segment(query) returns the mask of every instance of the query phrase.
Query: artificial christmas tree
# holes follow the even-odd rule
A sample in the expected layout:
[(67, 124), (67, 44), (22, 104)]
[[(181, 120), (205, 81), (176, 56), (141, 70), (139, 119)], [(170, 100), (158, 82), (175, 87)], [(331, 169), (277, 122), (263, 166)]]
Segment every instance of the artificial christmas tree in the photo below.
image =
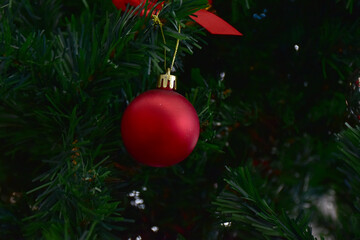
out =
[[(359, 5), (353, 0), (309, 1), (257, 1), (251, 0), (213, 1), (210, 11), (243, 32), (243, 37), (206, 34), (194, 20), (196, 12), (208, 8), (209, 0), (182, 0), (165, 1), (163, 5), (135, 5), (128, 1), (125, 9), (117, 10), (112, 1), (4, 0), (0, 5), (0, 239), (322, 239), (359, 239), (359, 120), (350, 112), (357, 108), (356, 79), (359, 65)], [(200, 130), (198, 143), (187, 159), (167, 168), (155, 168), (137, 163), (126, 149), (121, 130), (121, 122), (133, 100), (156, 86), (157, 77), (165, 72), (163, 66), (175, 53), (178, 40), (180, 42), (173, 71), (179, 78), (177, 91), (189, 101), (196, 111)], [(149, 8), (155, 8), (156, 18), (148, 13)]]

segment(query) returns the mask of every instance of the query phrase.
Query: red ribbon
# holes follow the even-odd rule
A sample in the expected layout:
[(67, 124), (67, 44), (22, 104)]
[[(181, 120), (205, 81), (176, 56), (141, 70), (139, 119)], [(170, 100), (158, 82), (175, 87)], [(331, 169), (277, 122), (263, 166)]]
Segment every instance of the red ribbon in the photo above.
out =
[[(204, 9), (202, 9), (192, 14), (195, 16), (189, 16), (196, 22), (207, 30), (212, 34), (225, 35), (232, 35), (241, 36), (242, 34), (224, 20), (216, 15)], [(147, 0), (112, 0), (113, 4), (119, 9), (126, 10), (127, 3), (128, 4), (135, 7), (141, 4), (145, 4)], [(154, 1), (148, 0), (148, 9), (153, 8), (157, 2), (157, 0)], [(155, 7), (155, 11), (162, 9), (162, 4), (160, 4)], [(209, 4), (212, 5), (212, 0), (209, 0)], [(148, 15), (150, 10), (149, 9), (147, 13)], [(143, 15), (143, 13), (140, 14)]]
[(200, 25), (206, 29), (212, 34), (223, 35), (230, 35), (241, 36), (242, 34), (232, 26), (224, 20), (216, 15), (206, 10), (202, 9), (194, 13), (195, 16), (189, 16)]

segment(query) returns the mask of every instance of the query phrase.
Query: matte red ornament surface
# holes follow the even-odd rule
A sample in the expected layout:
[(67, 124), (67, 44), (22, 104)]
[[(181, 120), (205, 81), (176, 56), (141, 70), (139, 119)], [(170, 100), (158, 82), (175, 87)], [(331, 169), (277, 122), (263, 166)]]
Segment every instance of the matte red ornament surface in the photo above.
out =
[(196, 111), (190, 102), (184, 97), (175, 91), (163, 89), (150, 90), (136, 97), (130, 104), (125, 111), (122, 119), (121, 128), (122, 138), (125, 146), (130, 155), (139, 162), (154, 167), (167, 167), (178, 163), (185, 159), (193, 150), (195, 147), (199, 136), (200, 130), (199, 120)]

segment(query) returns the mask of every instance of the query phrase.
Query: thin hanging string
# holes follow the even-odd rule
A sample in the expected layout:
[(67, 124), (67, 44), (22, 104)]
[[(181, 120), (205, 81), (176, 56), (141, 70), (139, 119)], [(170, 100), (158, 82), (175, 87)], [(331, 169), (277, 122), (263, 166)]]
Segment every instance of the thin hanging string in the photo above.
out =
[[(174, 69), (173, 68), (176, 57), (176, 56), (178, 49), (180, 40), (178, 39), (177, 38), (176, 46), (174, 54), (172, 61), (171, 67), (170, 70)], [(181, 31), (181, 26), (179, 23), (179, 27), (178, 31), (179, 35)]]
[[(161, 32), (163, 40), (164, 45), (165, 45), (167, 44), (166, 43), (165, 36), (163, 30), (163, 24), (158, 16), (160, 12), (160, 10), (156, 15), (152, 15), (154, 23), (154, 24), (158, 24), (160, 27)], [(165, 46), (164, 47), (164, 67), (165, 71), (167, 70), (166, 61), (166, 50)]]
[[(159, 25), (161, 33), (163, 40), (163, 42), (166, 46), (166, 41), (163, 29), (163, 24), (160, 19), (159, 16), (160, 10), (156, 15), (152, 15), (154, 23), (155, 26), (155, 24)], [(176, 57), (176, 56), (178, 49), (180, 40), (178, 38), (177, 40), (174, 55), (172, 61), (171, 67), (170, 68), (170, 72), (173, 68), (174, 64)], [(165, 72), (167, 72), (167, 68), (166, 61), (167, 63), (166, 54), (166, 50), (165, 46), (164, 45), (164, 65)], [(178, 33), (182, 32), (181, 31), (181, 26), (179, 23)]]

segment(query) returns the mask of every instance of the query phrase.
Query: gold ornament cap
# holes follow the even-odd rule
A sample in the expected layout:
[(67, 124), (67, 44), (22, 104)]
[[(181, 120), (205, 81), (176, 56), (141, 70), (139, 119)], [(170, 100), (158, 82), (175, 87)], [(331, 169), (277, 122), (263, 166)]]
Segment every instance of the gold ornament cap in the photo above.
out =
[(176, 76), (175, 75), (171, 75), (171, 71), (169, 67), (166, 74), (161, 74), (159, 77), (157, 85), (158, 88), (162, 88), (167, 89), (176, 90), (177, 88)]

